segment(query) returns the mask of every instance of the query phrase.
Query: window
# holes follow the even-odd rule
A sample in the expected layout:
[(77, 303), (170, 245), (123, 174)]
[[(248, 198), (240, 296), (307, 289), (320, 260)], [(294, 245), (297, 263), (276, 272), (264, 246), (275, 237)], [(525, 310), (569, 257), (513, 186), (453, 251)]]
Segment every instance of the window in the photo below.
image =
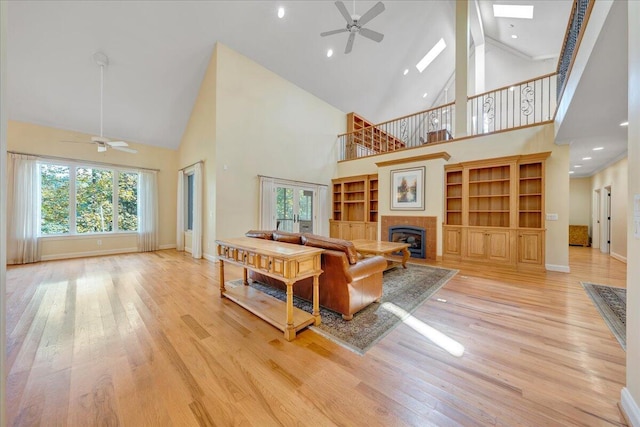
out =
[(40, 167), (40, 234), (45, 235), (132, 232), (138, 230), (138, 173), (84, 165), (78, 166), (42, 163)]
[(193, 230), (193, 208), (194, 186), (194, 174), (192, 173), (187, 175), (187, 179), (186, 183), (187, 187), (187, 218), (186, 224), (187, 222), (187, 230)]

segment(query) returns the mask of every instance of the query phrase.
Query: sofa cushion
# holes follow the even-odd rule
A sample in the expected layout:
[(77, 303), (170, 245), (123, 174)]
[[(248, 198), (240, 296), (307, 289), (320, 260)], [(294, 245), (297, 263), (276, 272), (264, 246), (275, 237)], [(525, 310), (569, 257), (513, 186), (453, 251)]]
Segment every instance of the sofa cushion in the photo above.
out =
[(248, 237), (255, 238), (259, 238), (269, 240), (273, 240), (273, 231), (255, 230), (251, 230), (247, 232), (246, 231), (245, 236)]
[(324, 249), (340, 251), (345, 253), (350, 264), (353, 265), (358, 262), (358, 255), (352, 242), (341, 239), (332, 238), (311, 234), (302, 234), (302, 244), (305, 245)]
[(275, 230), (273, 233), (273, 240), (286, 243), (301, 244), (301, 234), (297, 233), (286, 232), (286, 231)]

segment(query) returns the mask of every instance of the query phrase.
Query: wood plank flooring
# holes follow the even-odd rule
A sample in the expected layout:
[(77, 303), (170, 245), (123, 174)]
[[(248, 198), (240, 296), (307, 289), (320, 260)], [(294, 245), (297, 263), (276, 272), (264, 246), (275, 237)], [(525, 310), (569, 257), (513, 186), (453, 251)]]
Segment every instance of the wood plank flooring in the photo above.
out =
[[(461, 270), (458, 275), (414, 313), (415, 318), (464, 345), (463, 357), (454, 357), (408, 326), (402, 324), (362, 357), (307, 329), (287, 343), (280, 331), (219, 295), (217, 264), (172, 251), (47, 262), (7, 268), (8, 425), (131, 426), (295, 425), (332, 426), (487, 426), (624, 426), (617, 404), (625, 379), (625, 354), (580, 285), (580, 280), (625, 287), (626, 265), (590, 248), (570, 247), (571, 273), (522, 273), (451, 263), (433, 263)], [(241, 278), (241, 269), (229, 267), (229, 278)]]

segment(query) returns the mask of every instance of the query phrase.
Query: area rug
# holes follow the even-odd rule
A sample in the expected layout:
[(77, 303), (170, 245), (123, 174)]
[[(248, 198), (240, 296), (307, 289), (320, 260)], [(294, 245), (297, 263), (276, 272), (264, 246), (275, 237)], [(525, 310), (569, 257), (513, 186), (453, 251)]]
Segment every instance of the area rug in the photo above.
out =
[[(410, 314), (447, 283), (458, 271), (448, 269), (412, 264), (407, 264), (407, 270), (400, 267), (385, 272), (383, 278), (383, 295), (379, 303), (373, 303), (353, 316), (352, 321), (344, 321), (340, 314), (321, 307), (322, 324), (318, 326), (311, 326), (313, 330), (359, 354), (363, 354), (373, 346), (401, 322), (398, 316), (382, 307), (385, 302), (394, 304)], [(284, 292), (258, 282), (251, 282), (251, 286), (284, 301), (286, 297)], [(308, 312), (312, 312), (312, 306), (310, 302), (294, 297), (294, 305), (299, 308)], [(235, 280), (231, 285), (241, 285), (243, 280)]]
[(626, 351), (626, 289), (591, 283), (580, 282), (585, 289), (608, 326), (624, 350)]

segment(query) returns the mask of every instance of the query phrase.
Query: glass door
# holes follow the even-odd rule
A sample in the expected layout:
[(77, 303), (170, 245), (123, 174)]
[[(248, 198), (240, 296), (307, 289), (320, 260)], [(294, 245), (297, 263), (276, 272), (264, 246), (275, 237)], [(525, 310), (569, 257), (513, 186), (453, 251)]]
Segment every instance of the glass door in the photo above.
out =
[(314, 190), (309, 188), (276, 184), (274, 193), (275, 197), (276, 217), (276, 229), (291, 232), (300, 232), (313, 233), (313, 208)]

